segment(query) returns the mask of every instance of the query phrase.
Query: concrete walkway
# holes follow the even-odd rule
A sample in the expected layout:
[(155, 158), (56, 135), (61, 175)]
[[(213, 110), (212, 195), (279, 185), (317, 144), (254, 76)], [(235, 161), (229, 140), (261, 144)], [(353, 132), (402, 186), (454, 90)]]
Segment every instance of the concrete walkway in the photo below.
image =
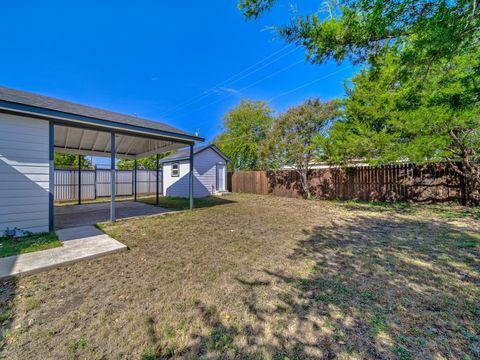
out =
[(81, 260), (90, 259), (126, 250), (128, 249), (125, 245), (112, 238), (93, 226), (83, 226), (81, 227), (69, 228), (56, 231), (59, 238), (63, 243), (63, 246), (51, 249), (8, 257), (0, 258), (0, 279), (20, 275), (25, 275), (32, 274), (70, 264)]

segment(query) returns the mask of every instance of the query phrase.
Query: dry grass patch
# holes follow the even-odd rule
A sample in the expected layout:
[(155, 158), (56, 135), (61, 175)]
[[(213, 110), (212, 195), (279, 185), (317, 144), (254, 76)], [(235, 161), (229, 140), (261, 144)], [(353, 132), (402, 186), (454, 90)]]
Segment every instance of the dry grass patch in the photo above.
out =
[(480, 356), (480, 304), (479, 221), (471, 216), (452, 217), (427, 207), (403, 208), (362, 204), (309, 201), (261, 196), (235, 194), (225, 198), (232, 202), (193, 211), (103, 225), (103, 229), (131, 248), (127, 252), (4, 283), (0, 299), (3, 312), (3, 356), (10, 358), (52, 357), (57, 358), (235, 358), (239, 359), (370, 358), (475, 358)]

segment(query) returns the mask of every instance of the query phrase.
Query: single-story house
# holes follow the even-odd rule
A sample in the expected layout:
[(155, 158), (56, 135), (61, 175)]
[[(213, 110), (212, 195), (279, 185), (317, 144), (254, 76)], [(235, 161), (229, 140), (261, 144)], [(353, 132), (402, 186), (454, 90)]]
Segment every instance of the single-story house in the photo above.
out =
[[(194, 183), (194, 197), (203, 197), (226, 192), (227, 187), (226, 183), (227, 175), (227, 164), (230, 160), (218, 147), (213, 144), (194, 147), (193, 163)], [(167, 196), (188, 197), (188, 175), (190, 170), (189, 149), (183, 149), (160, 160), (162, 164), (163, 174), (163, 194)]]
[[(202, 142), (203, 138), (162, 123), (65, 101), (28, 92), (0, 87), (0, 236), (6, 229), (18, 228), (24, 231), (35, 232), (52, 231), (54, 226), (54, 152), (82, 155), (105, 156), (110, 158), (111, 170), (111, 182), (110, 219), (115, 222), (115, 162), (115, 158), (138, 159), (156, 154), (159, 160), (159, 154), (188, 146), (193, 154), (194, 142)], [(190, 172), (187, 180), (191, 207), (193, 207), (193, 172)], [(159, 191), (157, 185), (157, 200)]]

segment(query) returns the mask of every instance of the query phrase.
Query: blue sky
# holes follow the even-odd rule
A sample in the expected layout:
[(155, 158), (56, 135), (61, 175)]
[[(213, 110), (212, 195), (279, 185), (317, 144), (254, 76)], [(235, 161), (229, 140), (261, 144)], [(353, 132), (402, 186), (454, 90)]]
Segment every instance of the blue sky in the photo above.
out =
[[(219, 132), (223, 115), (243, 98), (271, 100), (271, 106), (278, 112), (311, 96), (326, 99), (344, 96), (344, 81), (353, 75), (354, 68), (346, 68), (349, 64), (336, 64), (312, 65), (302, 61), (305, 57), (304, 50), (289, 46), (272, 31), (271, 26), (285, 23), (292, 14), (289, 3), (280, 1), (274, 11), (256, 21), (246, 21), (237, 9), (235, 0), (186, 1), (97, 1), (4, 1), (2, 5), (2, 55), (0, 59), (0, 85), (39, 93), (85, 104), (165, 122), (193, 133), (198, 128), (207, 141)], [(316, 9), (304, 1), (297, 4), (298, 13), (306, 13)], [(243, 71), (256, 64), (250, 71)]]

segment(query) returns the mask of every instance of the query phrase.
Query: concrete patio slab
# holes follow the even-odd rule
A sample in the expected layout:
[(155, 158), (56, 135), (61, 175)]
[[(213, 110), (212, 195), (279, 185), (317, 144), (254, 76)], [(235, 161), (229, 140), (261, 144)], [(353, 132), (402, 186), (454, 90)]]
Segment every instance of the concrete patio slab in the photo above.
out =
[(86, 259), (90, 259), (126, 250), (128, 249), (125, 245), (114, 239), (93, 226), (84, 226), (59, 230), (56, 232), (59, 239), (63, 242), (63, 246), (51, 249), (8, 257), (0, 258), (0, 279), (15, 276), (32, 274), (70, 264)]
[[(99, 203), (80, 205), (73, 205), (55, 206), (55, 228), (60, 229), (87, 225), (91, 225), (110, 220), (110, 202), (102, 202), (104, 203)], [(139, 202), (129, 201), (120, 201), (116, 203), (115, 210), (117, 219), (125, 219), (135, 217), (155, 215), (171, 211), (163, 208)]]

